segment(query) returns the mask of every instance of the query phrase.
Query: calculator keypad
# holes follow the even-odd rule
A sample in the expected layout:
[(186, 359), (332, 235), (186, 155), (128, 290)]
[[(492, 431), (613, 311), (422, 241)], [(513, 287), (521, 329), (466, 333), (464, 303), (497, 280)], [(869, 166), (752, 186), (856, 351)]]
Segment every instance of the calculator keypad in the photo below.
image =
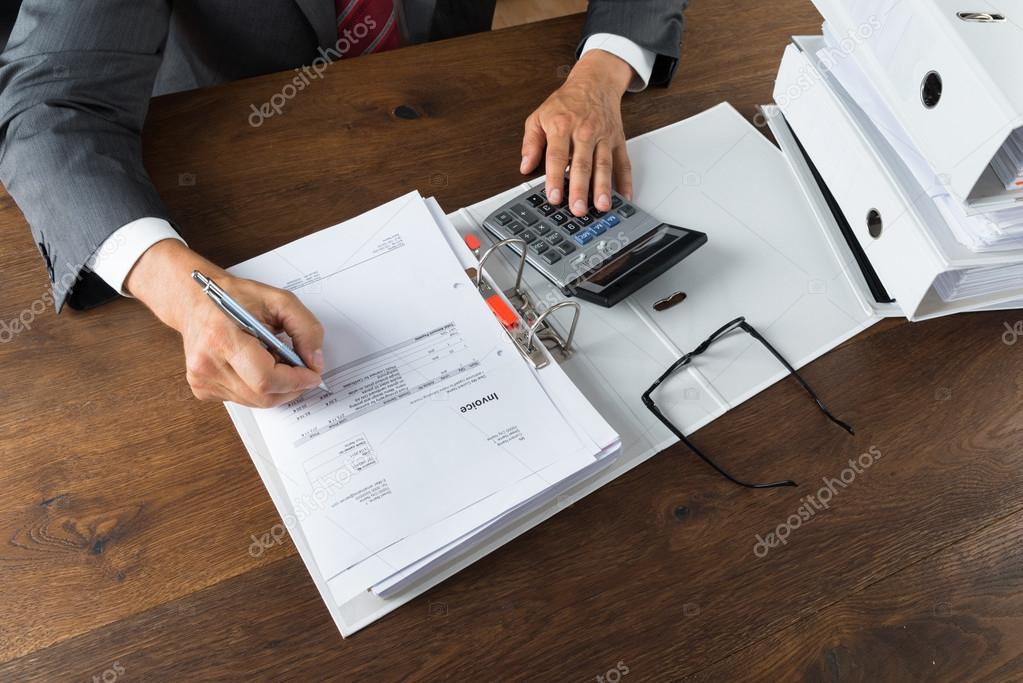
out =
[(483, 225), (499, 239), (514, 237), (523, 240), (528, 246), (526, 260), (562, 287), (580, 274), (579, 269), (593, 267), (614, 255), (615, 244), (619, 241), (624, 245), (646, 233), (658, 223), (617, 194), (612, 194), (610, 211), (601, 211), (591, 204), (586, 214), (580, 217), (574, 215), (563, 205), (551, 205), (541, 187), (526, 192), (510, 202), (485, 220)]

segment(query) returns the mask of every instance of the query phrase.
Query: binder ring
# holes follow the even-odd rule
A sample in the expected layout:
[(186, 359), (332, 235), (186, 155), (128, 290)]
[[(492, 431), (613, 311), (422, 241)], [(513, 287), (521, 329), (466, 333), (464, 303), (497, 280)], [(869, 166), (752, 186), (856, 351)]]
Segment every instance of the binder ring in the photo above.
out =
[(485, 261), (496, 251), (503, 246), (509, 246), (516, 242), (521, 246), (521, 258), (515, 283), (514, 290), (516, 294), (521, 293), (521, 284), (527, 257), (527, 251), (528, 246), (523, 239), (516, 237), (511, 237), (500, 241), (491, 246), (483, 255), (479, 260), (478, 265), (475, 284), (477, 288), (481, 287)]
[(568, 335), (567, 339), (563, 342), (557, 337), (552, 328), (550, 328), (554, 339), (565, 352), (571, 351), (571, 347), (581, 311), (581, 307), (578, 302), (568, 301), (562, 301), (550, 307), (540, 315), (536, 319), (533, 324), (529, 329), (528, 343), (526, 349), (528, 353), (532, 353), (534, 346), (534, 341), (539, 338), (536, 331), (543, 325), (546, 318), (554, 312), (562, 308), (569, 307), (573, 307), (575, 311)]

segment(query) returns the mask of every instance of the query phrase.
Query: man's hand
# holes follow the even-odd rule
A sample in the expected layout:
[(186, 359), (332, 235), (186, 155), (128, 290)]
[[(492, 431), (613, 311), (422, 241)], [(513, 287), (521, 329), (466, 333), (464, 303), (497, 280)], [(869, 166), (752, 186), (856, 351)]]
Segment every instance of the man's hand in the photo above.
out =
[(632, 189), (631, 168), (627, 152), (621, 114), (621, 100), (635, 73), (623, 59), (599, 49), (587, 52), (575, 65), (563, 86), (551, 95), (526, 121), (522, 150), (521, 172), (528, 175), (541, 161), (546, 145), (546, 194), (552, 204), (561, 204), (564, 198), (563, 175), (571, 157), (571, 165), (567, 207), (575, 216), (582, 216), (588, 209), (588, 196), (592, 184), (594, 205), (604, 212), (611, 208), (612, 176), (618, 192), (631, 199)]
[[(188, 382), (195, 396), (203, 400), (231, 401), (251, 407), (268, 408), (296, 398), (304, 391), (318, 386), (323, 365), (323, 328), (313, 315), (292, 293), (249, 280), (233, 277), (175, 240), (163, 240), (150, 247), (137, 262), (126, 280), (126, 289), (148, 306), (162, 321), (178, 331), (183, 337)], [(196, 269), (214, 280), (243, 306), (276, 333), (283, 330), (291, 337), (296, 351), (310, 369), (293, 367), (277, 362), (256, 338), (245, 332), (213, 303), (191, 277), (191, 272)]]

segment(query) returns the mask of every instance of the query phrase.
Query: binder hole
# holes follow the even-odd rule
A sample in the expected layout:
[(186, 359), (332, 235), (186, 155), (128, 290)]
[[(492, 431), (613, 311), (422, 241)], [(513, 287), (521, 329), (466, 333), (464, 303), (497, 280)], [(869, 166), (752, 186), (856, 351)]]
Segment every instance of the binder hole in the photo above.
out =
[(883, 223), (881, 215), (877, 209), (871, 209), (867, 215), (867, 224), (868, 232), (872, 238), (876, 238), (880, 237), (883, 227)]
[(943, 84), (941, 76), (936, 71), (931, 71), (924, 77), (921, 88), (921, 98), (925, 107), (932, 110), (940, 101), (942, 94)]

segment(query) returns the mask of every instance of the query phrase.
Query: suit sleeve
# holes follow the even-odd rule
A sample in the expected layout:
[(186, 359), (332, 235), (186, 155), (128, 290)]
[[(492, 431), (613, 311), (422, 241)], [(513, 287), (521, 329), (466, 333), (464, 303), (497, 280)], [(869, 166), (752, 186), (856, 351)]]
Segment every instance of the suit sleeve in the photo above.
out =
[(590, 0), (582, 39), (577, 50), (577, 56), (587, 39), (593, 34), (608, 33), (622, 36), (657, 54), (649, 85), (667, 85), (673, 77), (678, 64), (684, 21), (683, 12), (690, 0)]
[(169, 214), (142, 167), (141, 133), (171, 19), (168, 0), (24, 0), (7, 47), (0, 57), (0, 179), (25, 216), (47, 268), (58, 313), (66, 302), (74, 308), (89, 308), (117, 295), (86, 267), (99, 246), (120, 227), (145, 216), (169, 220)]

